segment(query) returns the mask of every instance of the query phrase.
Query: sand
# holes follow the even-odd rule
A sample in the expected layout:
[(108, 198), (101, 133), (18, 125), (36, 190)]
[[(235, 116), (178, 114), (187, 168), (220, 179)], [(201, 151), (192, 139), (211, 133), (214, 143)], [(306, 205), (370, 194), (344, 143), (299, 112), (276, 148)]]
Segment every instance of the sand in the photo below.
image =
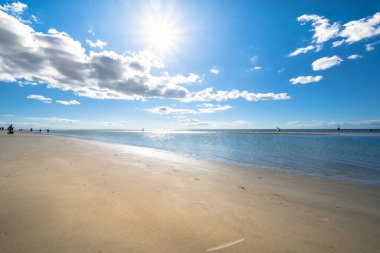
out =
[(157, 150), (59, 137), (15, 133), (12, 137), (0, 131), (0, 252), (208, 252), (380, 252), (380, 187), (342, 183), (310, 177), (227, 166), (196, 160)]

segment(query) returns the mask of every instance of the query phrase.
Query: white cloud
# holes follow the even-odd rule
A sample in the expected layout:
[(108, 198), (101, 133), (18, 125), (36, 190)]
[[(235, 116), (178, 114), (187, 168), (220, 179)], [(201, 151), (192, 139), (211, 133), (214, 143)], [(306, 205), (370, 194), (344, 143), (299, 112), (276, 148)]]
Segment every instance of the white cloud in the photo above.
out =
[(158, 114), (166, 114), (164, 115), (171, 114), (196, 114), (197, 112), (196, 110), (190, 109), (178, 109), (167, 106), (160, 106), (160, 107), (145, 109), (147, 111)]
[(297, 19), (302, 25), (307, 22), (311, 22), (313, 28), (312, 30), (314, 33), (312, 37), (313, 38), (312, 42), (316, 44), (322, 44), (332, 39), (337, 38), (341, 39), (332, 43), (333, 47), (341, 46), (344, 43), (351, 44), (362, 40), (371, 38), (380, 35), (380, 12), (377, 12), (372, 16), (365, 18), (350, 21), (342, 25), (336, 22), (330, 25), (330, 21), (324, 17), (313, 14), (311, 15), (304, 14)]
[(215, 66), (211, 68), (209, 72), (213, 74), (218, 75), (220, 73), (220, 69), (217, 67)]
[(357, 42), (364, 39), (370, 38), (376, 36), (380, 34), (380, 12), (377, 13), (376, 13), (371, 17), (364, 18), (357, 20), (351, 21), (343, 25), (344, 29), (340, 32), (340, 36), (345, 38), (345, 42), (348, 43), (352, 43)]
[(318, 82), (322, 80), (323, 78), (323, 76), (300, 76), (296, 78), (291, 78), (289, 81), (293, 84), (306, 84), (314, 82)]
[(336, 56), (328, 57), (323, 57), (317, 60), (312, 63), (312, 67), (314, 71), (320, 70), (324, 70), (332, 67), (336, 65), (338, 65), (343, 61), (340, 57), (335, 55)]
[(27, 98), (27, 99), (31, 99), (40, 101), (44, 103), (51, 103), (52, 101), (52, 99), (50, 98), (45, 97), (41, 95), (37, 95), (33, 94), (32, 95), (28, 95)]
[(332, 43), (332, 47), (336, 47), (342, 45), (343, 44), (345, 40), (344, 39), (342, 40), (336, 41)]
[(95, 36), (95, 33), (92, 28), (89, 28), (87, 32), (93, 36)]
[[(50, 88), (56, 88), (67, 91), (73, 91), (75, 95), (98, 99), (109, 99), (142, 100), (148, 98), (173, 99), (184, 101), (195, 101), (203, 99), (199, 101), (211, 101), (201, 96), (206, 91), (190, 92), (183, 84), (197, 83), (202, 81), (201, 77), (193, 72), (188, 75), (177, 74), (173, 75), (163, 71), (165, 67), (161, 59), (150, 51), (136, 52), (130, 52), (123, 54), (119, 54), (113, 51), (105, 51), (96, 52), (92, 51), (88, 54), (80, 42), (72, 38), (69, 34), (52, 29), (45, 33), (36, 31), (30, 26), (21, 22), (16, 18), (0, 10), (0, 81), (9, 82), (20, 82), (24, 84), (45, 84)], [(238, 96), (250, 101), (269, 99), (289, 99), (286, 93), (277, 94), (271, 93), (250, 93), (242, 90)], [(236, 91), (217, 91), (214, 95), (207, 91), (214, 101), (224, 95), (230, 96)]]
[(87, 39), (86, 42), (91, 48), (97, 48), (102, 49), (107, 46), (107, 42), (99, 40), (99, 39), (95, 41), (94, 41)]
[(365, 48), (367, 52), (372, 51), (376, 48), (374, 46), (378, 44), (380, 44), (380, 41), (376, 41), (378, 42), (369, 43), (365, 45)]
[(41, 121), (57, 122), (62, 123), (75, 123), (79, 121), (80, 120), (69, 119), (65, 118), (53, 117), (29, 117), (26, 119)]
[(193, 127), (216, 128), (233, 128), (246, 127), (248, 123), (247, 121), (243, 120), (238, 120), (226, 122), (220, 121), (201, 121), (197, 119), (184, 119), (179, 121), (179, 123), (186, 125), (188, 127)]
[(205, 113), (215, 113), (215, 112), (227, 110), (233, 108), (229, 105), (223, 105), (225, 106), (214, 104), (204, 104), (205, 108), (200, 108), (198, 111), (198, 113), (204, 114)]
[(320, 128), (318, 127), (325, 128), (336, 128), (337, 126), (344, 127), (344, 126), (349, 127), (379, 127), (380, 125), (380, 120), (367, 120), (335, 121), (329, 121), (315, 120), (311, 120), (313, 121), (308, 121), (304, 122), (300, 121), (296, 121), (288, 122), (287, 125), (292, 127), (313, 128), (313, 127)]
[(212, 101), (226, 101), (241, 98), (243, 98), (248, 101), (274, 100), (286, 100), (292, 98), (286, 93), (251, 93), (247, 91), (233, 90), (219, 91), (213, 92), (213, 88), (207, 88), (201, 91), (195, 92), (190, 94), (185, 98), (181, 101), (187, 102), (196, 101), (201, 101), (205, 102)]
[(63, 105), (80, 105), (80, 102), (79, 102), (75, 100), (71, 100), (67, 101), (63, 100), (58, 100), (55, 102)]
[(308, 52), (309, 51), (313, 50), (316, 47), (312, 45), (310, 45), (308, 46), (303, 48), (299, 48), (297, 49), (293, 52), (288, 55), (288, 57), (293, 57), (299, 54), (304, 54)]
[(251, 58), (249, 59), (252, 63), (256, 63), (258, 59), (258, 57), (256, 56), (251, 56), (253, 57), (249, 57)]
[(7, 11), (5, 12), (10, 12), (16, 15), (21, 15), (24, 11), (24, 10), (28, 8), (28, 6), (26, 4), (18, 2), (14, 2), (10, 4), (7, 4), (9, 3), (2, 5), (4, 6), (0, 6), (0, 10)]
[(221, 106), (223, 105), (213, 104), (204, 104), (203, 103), (202, 108), (196, 109), (179, 109), (168, 106), (162, 106), (154, 108), (144, 109), (147, 111), (158, 114), (162, 114), (166, 115), (171, 114), (175, 115), (194, 114), (205, 114), (214, 113), (220, 111), (228, 110), (228, 109), (232, 108), (231, 106), (227, 105)]
[(313, 42), (318, 43), (318, 44), (323, 43), (337, 36), (339, 32), (339, 24), (337, 23), (330, 24), (330, 21), (322, 16), (314, 15), (308, 15), (304, 14), (297, 19), (301, 24), (305, 24), (307, 22), (311, 22), (313, 27), (314, 34), (313, 35)]
[(262, 67), (260, 66), (256, 66), (251, 68), (250, 67), (249, 71), (257, 71), (262, 69)]
[(357, 54), (354, 54), (349, 56), (346, 58), (352, 60), (362, 58), (362, 56)]

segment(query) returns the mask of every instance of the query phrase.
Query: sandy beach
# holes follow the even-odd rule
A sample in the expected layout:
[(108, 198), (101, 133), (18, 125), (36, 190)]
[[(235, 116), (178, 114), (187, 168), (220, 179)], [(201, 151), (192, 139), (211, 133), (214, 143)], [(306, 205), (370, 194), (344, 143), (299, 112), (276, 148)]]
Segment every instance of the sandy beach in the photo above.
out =
[(11, 136), (1, 132), (0, 137), (0, 252), (306, 252), (380, 252), (380, 187), (336, 182), (317, 178), (226, 166), (188, 158), (162, 151), (62, 137), (46, 136), (37, 134), (17, 133)]

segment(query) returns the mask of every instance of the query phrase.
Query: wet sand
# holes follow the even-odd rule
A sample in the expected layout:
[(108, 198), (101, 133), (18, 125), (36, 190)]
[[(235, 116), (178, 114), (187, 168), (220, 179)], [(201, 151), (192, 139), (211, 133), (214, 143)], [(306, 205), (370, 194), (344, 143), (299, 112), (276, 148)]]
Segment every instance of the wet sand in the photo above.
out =
[(380, 252), (380, 187), (341, 183), (317, 178), (226, 166), (192, 159), (161, 151), (127, 146), (36, 134), (16, 133), (12, 137), (0, 131), (0, 252), (208, 252)]

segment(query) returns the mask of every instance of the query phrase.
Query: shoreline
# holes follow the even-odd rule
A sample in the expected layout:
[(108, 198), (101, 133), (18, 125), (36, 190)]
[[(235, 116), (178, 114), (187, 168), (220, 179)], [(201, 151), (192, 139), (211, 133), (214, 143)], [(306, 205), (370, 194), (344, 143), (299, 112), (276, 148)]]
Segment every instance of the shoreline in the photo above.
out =
[(254, 251), (263, 252), (376, 252), (380, 247), (380, 187), (337, 182), (327, 179), (224, 165), (183, 157), (169, 151), (78, 139), (70, 137), (43, 136), (25, 133), (12, 135), (0, 134), (2, 149), (0, 156), (0, 251), (9, 252), (73, 251), (78, 252), (112, 251), (117, 252), (250, 252)]
[[(197, 157), (195, 155), (186, 153), (176, 152), (172, 150), (161, 149), (156, 147), (141, 146), (117, 142), (110, 140), (103, 140), (87, 137), (75, 136), (71, 135), (55, 134), (53, 133), (46, 136), (53, 136), (57, 137), (77, 139), (85, 141), (94, 142), (105, 143), (103, 144), (120, 145), (131, 149), (133, 148), (142, 149), (141, 152), (147, 151), (149, 152), (154, 151), (172, 154), (182, 158), (193, 159), (193, 160), (202, 161), (211, 164), (233, 168), (236, 168), (252, 170), (257, 170), (270, 173), (280, 173), (303, 177), (314, 178), (334, 182), (346, 184), (351, 184), (369, 186), (380, 186), (380, 182), (378, 180), (372, 181), (368, 179), (356, 179), (344, 176), (340, 177), (336, 175), (326, 175), (321, 173), (309, 174), (305, 172), (282, 170), (274, 168), (263, 168), (255, 167), (249, 164), (240, 163), (235, 161), (231, 161), (230, 163), (214, 160)], [(257, 133), (260, 134), (268, 134), (266, 133)], [(288, 134), (294, 134), (293, 132)], [(41, 134), (45, 136), (47, 134)], [(40, 134), (38, 133), (32, 133), (35, 134)], [(317, 134), (311, 134), (314, 135), (319, 135)]]

